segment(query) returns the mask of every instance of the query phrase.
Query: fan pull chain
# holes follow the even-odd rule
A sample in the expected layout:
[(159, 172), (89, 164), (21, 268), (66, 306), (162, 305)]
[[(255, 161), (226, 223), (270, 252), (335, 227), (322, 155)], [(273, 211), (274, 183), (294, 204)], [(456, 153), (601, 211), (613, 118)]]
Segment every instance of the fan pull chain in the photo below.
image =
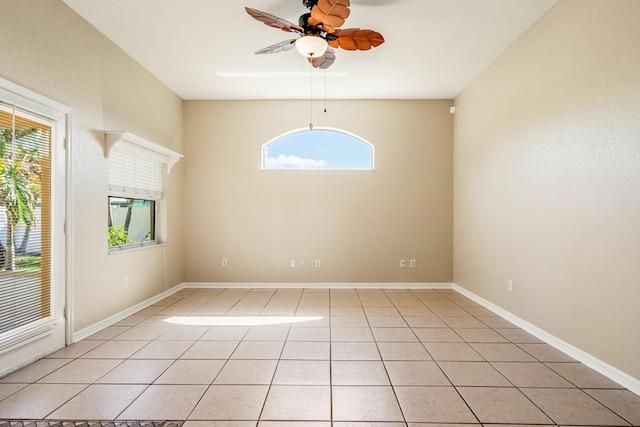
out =
[(324, 68), (324, 113), (328, 112), (327, 111), (327, 68)]
[(313, 70), (312, 61), (309, 61), (310, 65), (310, 118), (309, 129), (313, 131)]

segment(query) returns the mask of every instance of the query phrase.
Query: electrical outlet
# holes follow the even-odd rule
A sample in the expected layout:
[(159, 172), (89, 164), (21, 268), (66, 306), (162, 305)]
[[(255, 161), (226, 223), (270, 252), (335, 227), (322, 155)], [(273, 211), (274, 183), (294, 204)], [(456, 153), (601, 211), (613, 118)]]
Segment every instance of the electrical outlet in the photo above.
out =
[(304, 268), (304, 261), (305, 260), (301, 259), (298, 262), (298, 267), (300, 268)]
[(228, 265), (228, 260), (226, 258), (222, 258), (221, 262), (222, 266), (223, 267), (227, 267)]
[(290, 263), (291, 268), (295, 268), (296, 266), (296, 260), (294, 259), (292, 259)]
[(123, 282), (123, 286), (124, 288), (128, 288), (129, 284), (129, 280), (128, 277), (124, 277)]
[(321, 260), (320, 259), (316, 259), (315, 262), (315, 266), (316, 268), (320, 268), (321, 264)]
[(405, 268), (406, 266), (406, 261), (405, 259), (401, 259), (400, 262), (400, 268)]
[(513, 291), (513, 281), (510, 277), (508, 280), (507, 288), (509, 291)]
[(412, 268), (416, 268), (416, 261), (415, 259), (411, 259), (410, 262), (410, 267)]

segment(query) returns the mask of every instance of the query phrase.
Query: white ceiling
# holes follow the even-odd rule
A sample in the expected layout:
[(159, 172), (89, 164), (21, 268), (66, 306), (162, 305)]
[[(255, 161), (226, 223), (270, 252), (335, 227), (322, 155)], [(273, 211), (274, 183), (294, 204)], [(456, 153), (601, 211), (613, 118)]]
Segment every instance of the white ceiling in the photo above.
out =
[(298, 0), (63, 0), (73, 9), (164, 83), (183, 99), (307, 99), (312, 89), (315, 96), (333, 99), (452, 99), (551, 7), (558, 0), (351, 0), (351, 14), (343, 27), (369, 28), (381, 32), (387, 41), (371, 51), (336, 51), (336, 61), (328, 71), (315, 70), (311, 74), (308, 62), (294, 50), (270, 55), (254, 55), (255, 51), (277, 42), (293, 38), (292, 34), (264, 25), (245, 13), (244, 5), (270, 13), (295, 23), (306, 10)]

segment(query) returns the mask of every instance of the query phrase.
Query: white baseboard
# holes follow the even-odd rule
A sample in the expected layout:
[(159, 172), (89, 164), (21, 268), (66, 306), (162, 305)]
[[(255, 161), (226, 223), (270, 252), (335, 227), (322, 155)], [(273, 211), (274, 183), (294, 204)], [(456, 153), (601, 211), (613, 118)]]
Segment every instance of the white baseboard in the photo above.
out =
[(453, 289), (453, 283), (332, 283), (302, 283), (298, 282), (294, 283), (239, 283), (231, 282), (227, 283), (219, 282), (184, 282), (184, 288), (234, 288), (238, 289), (257, 288), (263, 289), (266, 288), (306, 289)]
[(183, 282), (153, 297), (139, 303), (122, 311), (78, 331), (74, 332), (72, 338), (74, 343), (96, 333), (105, 328), (110, 326), (143, 309), (150, 306), (175, 293), (181, 290), (185, 287)]
[(456, 284), (452, 284), (452, 288), (456, 291), (481, 305), (512, 323), (541, 340), (576, 360), (591, 368), (636, 394), (640, 396), (640, 380), (633, 377), (576, 347), (545, 331), (517, 316), (509, 312)]

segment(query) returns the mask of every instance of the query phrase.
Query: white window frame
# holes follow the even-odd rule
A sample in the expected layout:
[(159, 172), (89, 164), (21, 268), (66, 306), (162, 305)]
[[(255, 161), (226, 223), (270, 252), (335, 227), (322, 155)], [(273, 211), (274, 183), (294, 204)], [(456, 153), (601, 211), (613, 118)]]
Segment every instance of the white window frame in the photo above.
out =
[(105, 131), (105, 158), (109, 159), (110, 154), (118, 152), (130, 154), (162, 164), (161, 179), (162, 194), (158, 197), (147, 197), (140, 195), (127, 195), (117, 192), (108, 191), (108, 196), (112, 196), (143, 199), (155, 200), (155, 240), (151, 242), (146, 242), (113, 247), (108, 248), (109, 253), (116, 253), (139, 248), (167, 244), (167, 203), (165, 195), (166, 181), (166, 176), (170, 174), (173, 167), (183, 156), (183, 155), (128, 132), (116, 131)]

